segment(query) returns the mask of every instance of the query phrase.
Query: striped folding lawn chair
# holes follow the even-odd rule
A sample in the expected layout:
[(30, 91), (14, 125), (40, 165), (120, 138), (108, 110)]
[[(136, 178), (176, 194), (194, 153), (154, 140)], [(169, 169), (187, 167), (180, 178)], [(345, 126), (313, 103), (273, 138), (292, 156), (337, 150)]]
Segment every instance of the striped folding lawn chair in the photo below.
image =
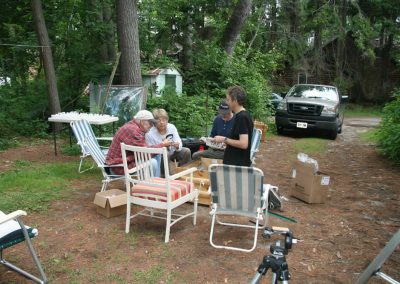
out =
[[(6, 214), (0, 211), (0, 263), (22, 275), (38, 283), (47, 283), (47, 278), (42, 267), (38, 257), (32, 245), (31, 238), (38, 236), (38, 230), (24, 225), (20, 217), (27, 215), (26, 211), (18, 210), (11, 213)], [(9, 248), (21, 242), (25, 242), (40, 274), (40, 278), (37, 277), (23, 269), (8, 261), (4, 257), (4, 251)]]
[(83, 170), (82, 168), (83, 162), (85, 158), (90, 157), (90, 152), (87, 146), (85, 145), (84, 140), (88, 137), (94, 138), (93, 142), (97, 145), (95, 146), (99, 148), (106, 156), (108, 149), (107, 147), (103, 147), (99, 145), (98, 141), (112, 141), (113, 137), (96, 137), (90, 124), (87, 120), (81, 119), (83, 120), (71, 121), (70, 125), (73, 131), (77, 141), (77, 143), (81, 148), (82, 153), (78, 170), (79, 173), (82, 173), (93, 168), (95, 163), (92, 163), (91, 167), (87, 168)]
[(260, 142), (262, 134), (262, 132), (260, 129), (254, 128), (253, 127), (253, 132), (251, 144), (250, 157), (252, 163), (254, 166), (255, 162), (256, 154), (258, 153), (259, 149)]
[(106, 156), (104, 152), (100, 148), (95, 138), (96, 137), (89, 136), (84, 138), (82, 144), (95, 162), (101, 171), (103, 176), (101, 192), (106, 191), (109, 183), (115, 181), (124, 179), (126, 175), (119, 175), (115, 174), (112, 170), (114, 168), (122, 168), (124, 164), (108, 165), (106, 163)]
[[(263, 185), (263, 173), (260, 169), (253, 167), (245, 167), (217, 164), (211, 164), (208, 169), (210, 176), (210, 182), (212, 201), (212, 209), (210, 213), (212, 220), (209, 240), (211, 245), (216, 248), (223, 248), (233, 250), (248, 252), (253, 251), (257, 244), (258, 230), (264, 228), (267, 224), (268, 186)], [(254, 229), (254, 237), (252, 247), (248, 249), (244, 248), (224, 245), (218, 245), (214, 243), (215, 222), (221, 225)], [(223, 222), (221, 218), (226, 216), (245, 217), (246, 223), (240, 222), (240, 218), (235, 218), (235, 222)], [(248, 224), (248, 218), (255, 218), (255, 224)]]

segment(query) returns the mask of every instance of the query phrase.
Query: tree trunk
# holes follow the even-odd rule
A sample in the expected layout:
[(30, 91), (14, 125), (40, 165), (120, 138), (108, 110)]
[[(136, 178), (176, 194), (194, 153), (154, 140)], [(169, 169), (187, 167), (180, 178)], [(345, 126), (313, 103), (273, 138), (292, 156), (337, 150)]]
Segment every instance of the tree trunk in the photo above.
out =
[(192, 8), (188, 8), (186, 12), (187, 12), (186, 17), (186, 23), (184, 28), (183, 41), (183, 58), (182, 60), (183, 64), (183, 68), (186, 72), (193, 69), (193, 39), (192, 41), (193, 35), (193, 30), (192, 17), (193, 13)]
[(112, 19), (112, 15), (111, 8), (107, 1), (105, 1), (104, 0), (102, 9), (103, 13), (103, 22), (106, 23), (109, 28), (105, 31), (105, 42), (107, 53), (107, 58), (108, 62), (114, 62), (117, 53), (115, 43), (115, 32), (114, 34), (115, 28), (114, 23)]
[(136, 0), (117, 0), (117, 27), (119, 48), (121, 52), (121, 60), (120, 64), (121, 68), (121, 83), (124, 85), (131, 85), (142, 86), (142, 81), (140, 65), (140, 53), (138, 29), (138, 22)]
[(226, 51), (228, 55), (232, 55), (237, 41), (239, 40), (240, 32), (251, 9), (252, 1), (250, 0), (239, 0), (235, 7), (233, 12), (225, 29), (222, 40), (222, 48)]
[(335, 61), (336, 65), (336, 78), (339, 80), (340, 84), (343, 80), (343, 74), (345, 58), (345, 53), (346, 31), (346, 26), (347, 4), (347, 0), (341, 0), (339, 5), (339, 11), (340, 29), (340, 33), (338, 37), (338, 42), (337, 46), (336, 59)]
[(272, 0), (270, 6), (270, 11), (269, 15), (270, 21), (270, 32), (269, 37), (266, 38), (269, 40), (266, 45), (268, 50), (271, 50), (274, 46), (276, 42), (277, 36), (277, 2), (276, 0)]
[(46, 26), (43, 14), (41, 2), (40, 0), (32, 0), (31, 5), (35, 27), (39, 43), (42, 47), (41, 52), (43, 60), (43, 64), (45, 73), (46, 85), (48, 94), (50, 110), (51, 114), (55, 114), (61, 111), (58, 93), (57, 84), (54, 66), (51, 48)]

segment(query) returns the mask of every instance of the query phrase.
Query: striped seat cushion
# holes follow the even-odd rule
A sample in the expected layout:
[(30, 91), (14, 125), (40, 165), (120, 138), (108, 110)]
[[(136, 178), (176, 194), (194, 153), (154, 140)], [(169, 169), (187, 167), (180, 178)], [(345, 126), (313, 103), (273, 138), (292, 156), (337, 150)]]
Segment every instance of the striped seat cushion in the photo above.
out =
[[(152, 185), (139, 184), (132, 187), (132, 196), (153, 200), (163, 201), (166, 202), (167, 196), (166, 179), (162, 178), (153, 178), (151, 182)], [(192, 183), (186, 181), (178, 180), (170, 180), (171, 194), (171, 201), (176, 200), (188, 194), (192, 191), (194, 187)], [(161, 185), (159, 187), (155, 185)]]

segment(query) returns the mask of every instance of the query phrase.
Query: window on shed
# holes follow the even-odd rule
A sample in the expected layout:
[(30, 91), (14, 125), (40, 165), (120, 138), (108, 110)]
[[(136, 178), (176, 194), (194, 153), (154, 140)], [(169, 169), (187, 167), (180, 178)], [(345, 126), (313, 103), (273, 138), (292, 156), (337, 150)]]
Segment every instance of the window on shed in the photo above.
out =
[(166, 76), (165, 79), (165, 85), (167, 86), (171, 86), (175, 88), (176, 88), (176, 75), (164, 75)]

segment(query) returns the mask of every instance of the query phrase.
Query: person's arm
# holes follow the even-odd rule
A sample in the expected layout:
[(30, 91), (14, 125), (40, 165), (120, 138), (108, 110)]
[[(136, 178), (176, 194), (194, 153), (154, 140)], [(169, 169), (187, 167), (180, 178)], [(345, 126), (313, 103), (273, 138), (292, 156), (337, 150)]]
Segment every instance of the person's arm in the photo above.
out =
[(170, 128), (171, 132), (173, 135), (173, 145), (177, 151), (181, 150), (183, 145), (180, 137), (176, 127), (172, 124), (170, 124)]

